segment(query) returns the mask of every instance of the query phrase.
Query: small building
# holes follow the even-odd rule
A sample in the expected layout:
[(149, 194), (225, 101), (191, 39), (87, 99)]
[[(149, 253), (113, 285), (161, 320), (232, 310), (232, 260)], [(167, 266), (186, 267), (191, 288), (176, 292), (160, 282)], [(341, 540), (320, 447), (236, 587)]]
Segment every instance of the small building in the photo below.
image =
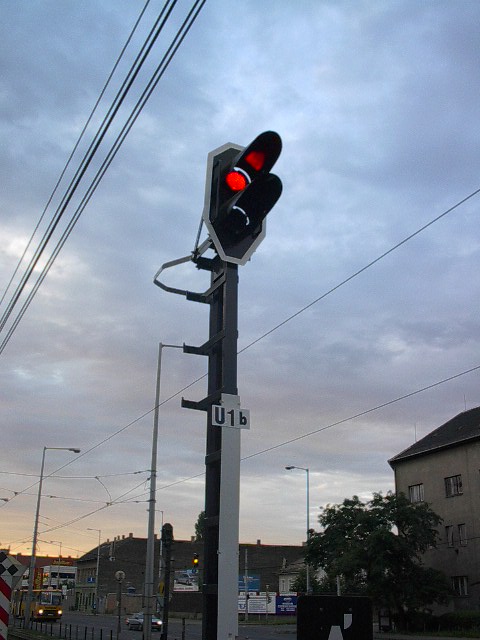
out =
[[(75, 608), (84, 611), (92, 611), (95, 600), (97, 577), (97, 559), (99, 564), (98, 587), (98, 612), (112, 612), (115, 605), (118, 583), (115, 578), (115, 573), (122, 570), (125, 574), (125, 579), (122, 583), (122, 613), (132, 613), (143, 609), (144, 578), (147, 542), (146, 538), (135, 538), (131, 533), (127, 536), (119, 536), (107, 541), (78, 559), (78, 566), (75, 601)], [(239, 548), (239, 591), (243, 590), (244, 575), (248, 574), (247, 580), (249, 591), (265, 591), (268, 584), (270, 590), (278, 591), (280, 576), (283, 567), (300, 559), (303, 555), (301, 545), (262, 545), (259, 539), (256, 544), (241, 544)], [(203, 542), (193, 540), (175, 540), (172, 552), (172, 592), (171, 611), (190, 611), (197, 614), (200, 609), (202, 572)], [(156, 538), (154, 548), (154, 575), (159, 576), (160, 539)], [(198, 559), (198, 566), (193, 562), (196, 555)]]
[(459, 414), (389, 460), (394, 471), (396, 492), (403, 493), (413, 502), (426, 502), (443, 520), (439, 533), (439, 543), (436, 549), (428, 550), (424, 557), (425, 565), (439, 570), (449, 577), (455, 594), (453, 609), (480, 610), (480, 406)]

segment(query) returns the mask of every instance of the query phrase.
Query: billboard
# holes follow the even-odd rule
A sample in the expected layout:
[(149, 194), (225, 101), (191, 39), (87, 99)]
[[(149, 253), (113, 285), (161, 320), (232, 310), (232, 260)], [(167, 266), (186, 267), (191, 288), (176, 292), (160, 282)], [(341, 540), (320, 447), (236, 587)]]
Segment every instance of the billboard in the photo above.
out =
[(292, 616), (296, 615), (297, 611), (297, 594), (292, 594), (290, 595), (280, 595), (276, 597), (276, 615), (287, 615)]
[[(250, 574), (246, 577), (246, 581), (248, 586), (248, 592), (252, 591), (256, 592), (260, 591), (260, 574)], [(238, 592), (245, 592), (245, 575), (239, 575), (238, 582)]]
[(199, 591), (199, 575), (198, 570), (194, 569), (186, 569), (182, 570), (178, 570), (174, 572), (174, 584), (173, 591)]

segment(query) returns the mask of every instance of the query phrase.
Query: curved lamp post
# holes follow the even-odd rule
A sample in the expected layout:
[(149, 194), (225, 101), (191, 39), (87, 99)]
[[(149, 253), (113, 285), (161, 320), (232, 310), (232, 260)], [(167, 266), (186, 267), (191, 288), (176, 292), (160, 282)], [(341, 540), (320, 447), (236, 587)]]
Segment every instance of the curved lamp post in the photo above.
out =
[(157, 458), (158, 442), (160, 395), (161, 385), (161, 371), (163, 348), (183, 349), (183, 345), (164, 344), (160, 342), (159, 344), (157, 370), (154, 420), (154, 424), (152, 438), (152, 447), (151, 460), (148, 517), (148, 526), (144, 590), (145, 604), (143, 634), (144, 640), (151, 640), (152, 631), (151, 628), (151, 621), (153, 610), (154, 586), (154, 557), (155, 523), (156, 489), (157, 469)]
[[(302, 470), (306, 472), (306, 525), (306, 538), (307, 546), (310, 536), (310, 524), (309, 513), (310, 509), (309, 498), (309, 468), (305, 468), (293, 465), (285, 466), (285, 469), (290, 471), (295, 469)], [(309, 566), (306, 562), (306, 589), (307, 595), (311, 595), (310, 575)]]
[(38, 531), (39, 518), (40, 510), (41, 494), (44, 474), (45, 456), (47, 450), (57, 450), (70, 451), (76, 453), (80, 453), (80, 448), (52, 447), (47, 447), (43, 446), (43, 451), (40, 475), (36, 509), (33, 534), (32, 547), (29, 569), (28, 587), (25, 610), (25, 621), (29, 621), (32, 602), (34, 581), (34, 577), (36, 558), (36, 554)]

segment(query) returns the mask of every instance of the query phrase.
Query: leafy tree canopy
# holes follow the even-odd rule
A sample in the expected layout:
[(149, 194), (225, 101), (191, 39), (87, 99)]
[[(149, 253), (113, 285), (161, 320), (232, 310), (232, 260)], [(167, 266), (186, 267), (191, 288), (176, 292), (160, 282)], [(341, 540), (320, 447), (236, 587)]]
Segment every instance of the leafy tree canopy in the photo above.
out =
[(195, 524), (195, 537), (196, 541), (203, 541), (204, 537), (205, 521), (205, 511), (201, 511), (198, 516), (197, 520)]
[(375, 493), (370, 501), (362, 502), (356, 495), (339, 505), (327, 505), (319, 517), (322, 532), (311, 531), (305, 560), (313, 567), (323, 569), (326, 573), (326, 580), (332, 584), (340, 575), (346, 592), (369, 595), (377, 606), (387, 607), (401, 615), (407, 610), (413, 610), (425, 607), (432, 603), (445, 601), (451, 592), (446, 578), (442, 573), (422, 566), (422, 555), (428, 548), (437, 546), (437, 528), (442, 519), (425, 503), (412, 503), (402, 494), (398, 495), (390, 492), (385, 495)]

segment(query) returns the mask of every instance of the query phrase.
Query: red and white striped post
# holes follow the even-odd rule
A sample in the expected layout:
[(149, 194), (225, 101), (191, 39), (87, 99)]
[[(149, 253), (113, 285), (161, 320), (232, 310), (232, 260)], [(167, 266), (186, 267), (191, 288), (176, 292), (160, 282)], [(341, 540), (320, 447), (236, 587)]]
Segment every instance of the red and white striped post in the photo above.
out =
[(5, 579), (0, 576), (0, 640), (7, 640), (10, 609), (11, 604), (12, 586), (6, 581), (9, 579)]
[(4, 551), (0, 551), (0, 640), (7, 640), (8, 632), (9, 617), (11, 608), (11, 602), (13, 589), (27, 568), (18, 562), (17, 560)]

